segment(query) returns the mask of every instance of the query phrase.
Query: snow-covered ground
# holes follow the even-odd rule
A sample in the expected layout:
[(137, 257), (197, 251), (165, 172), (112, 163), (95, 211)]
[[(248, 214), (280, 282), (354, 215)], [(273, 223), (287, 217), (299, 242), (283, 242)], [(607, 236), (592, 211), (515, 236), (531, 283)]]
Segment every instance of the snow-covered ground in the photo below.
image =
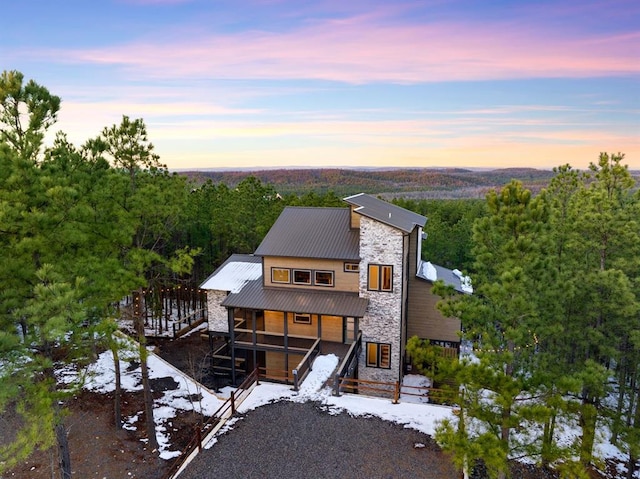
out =
[[(169, 436), (166, 428), (171, 426), (171, 420), (181, 411), (193, 412), (207, 416), (212, 416), (224, 402), (225, 398), (219, 397), (213, 392), (198, 383), (153, 353), (149, 353), (148, 361), (150, 379), (171, 378), (177, 383), (176, 388), (164, 391), (162, 396), (154, 401), (154, 419), (156, 423), (156, 436), (159, 444), (160, 456), (164, 459), (170, 459), (179, 455), (181, 451), (172, 450), (172, 446), (169, 442)], [(97, 392), (110, 392), (115, 389), (114, 378), (114, 362), (110, 351), (106, 351), (100, 355), (97, 361), (90, 366), (85, 388)], [(122, 389), (128, 391), (137, 391), (142, 390), (141, 372), (139, 365), (134, 368), (127, 361), (121, 361), (121, 373)], [(133, 428), (138, 416), (122, 419), (126, 427)]]
[[(345, 412), (354, 416), (374, 416), (412, 428), (429, 435), (433, 435), (438, 422), (446, 418), (455, 418), (451, 407), (425, 403), (426, 397), (402, 396), (399, 403), (395, 404), (389, 399), (346, 394), (337, 397), (333, 395), (331, 388), (324, 385), (339, 362), (334, 354), (317, 356), (310, 372), (297, 393), (290, 386), (261, 381), (238, 408), (238, 412), (242, 414), (261, 406), (279, 401), (307, 402), (314, 401), (323, 405), (329, 413), (334, 414)], [(151, 379), (172, 377), (177, 383), (176, 388), (164, 392), (163, 396), (155, 401), (154, 416), (157, 427), (157, 437), (160, 449), (160, 458), (169, 459), (178, 456), (180, 452), (172, 449), (166, 428), (171, 426), (171, 420), (181, 411), (192, 411), (208, 416), (212, 415), (228, 397), (233, 388), (225, 388), (217, 394), (201, 385), (151, 352), (148, 362)], [(114, 367), (111, 354), (107, 350), (90, 368), (85, 388), (99, 392), (109, 392), (114, 390)], [(140, 367), (133, 368), (128, 361), (121, 361), (123, 389), (133, 391), (142, 389)], [(619, 461), (624, 460), (624, 455), (607, 441), (605, 435), (600, 435), (596, 453), (602, 458), (614, 458)], [(403, 386), (427, 387), (430, 380), (418, 375), (408, 375)], [(206, 449), (217, 443), (217, 436), (232, 429), (238, 418), (231, 418), (218, 434), (205, 444)], [(138, 417), (124, 418), (125, 423), (135, 424)], [(411, 388), (404, 391), (416, 392), (420, 391)]]

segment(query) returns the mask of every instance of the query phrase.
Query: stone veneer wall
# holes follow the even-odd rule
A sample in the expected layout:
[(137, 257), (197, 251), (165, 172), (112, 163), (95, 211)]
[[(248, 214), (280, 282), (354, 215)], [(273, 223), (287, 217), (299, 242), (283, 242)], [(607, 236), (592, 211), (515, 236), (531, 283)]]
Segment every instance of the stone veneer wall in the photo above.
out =
[(228, 295), (227, 291), (211, 290), (207, 290), (208, 322), (208, 327), (209, 331), (221, 333), (229, 333), (229, 328), (228, 309), (220, 305)]
[[(360, 329), (362, 333), (363, 348), (359, 361), (359, 367), (358, 374), (360, 379), (380, 381), (395, 381), (400, 380), (401, 351), (402, 295), (403, 273), (403, 235), (401, 231), (371, 219), (363, 216), (360, 222), (360, 254), (361, 258), (359, 283), (360, 295), (369, 299), (369, 304), (365, 315), (360, 322)], [(372, 263), (393, 266), (393, 292), (380, 292), (367, 290), (368, 278), (368, 266)], [(366, 342), (389, 343), (391, 346), (391, 369), (385, 369), (366, 366)]]

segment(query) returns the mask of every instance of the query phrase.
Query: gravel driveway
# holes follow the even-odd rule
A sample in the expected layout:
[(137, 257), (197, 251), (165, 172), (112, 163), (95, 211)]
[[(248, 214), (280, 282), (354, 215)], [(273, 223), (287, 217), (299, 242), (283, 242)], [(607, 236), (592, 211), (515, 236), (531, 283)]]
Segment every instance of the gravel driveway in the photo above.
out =
[(429, 436), (393, 423), (376, 418), (355, 418), (346, 413), (332, 415), (322, 410), (322, 406), (313, 402), (301, 403), (283, 401), (261, 407), (249, 412), (233, 426), (232, 430), (218, 437), (218, 442), (209, 449), (204, 449), (181, 475), (179, 479), (259, 478), (316, 479), (401, 478), (452, 479), (460, 477)]

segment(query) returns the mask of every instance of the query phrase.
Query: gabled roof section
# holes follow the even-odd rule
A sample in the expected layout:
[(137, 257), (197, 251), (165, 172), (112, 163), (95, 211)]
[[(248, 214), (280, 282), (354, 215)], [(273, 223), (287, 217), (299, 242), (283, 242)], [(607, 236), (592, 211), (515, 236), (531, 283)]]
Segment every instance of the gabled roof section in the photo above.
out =
[(239, 292), (247, 282), (262, 278), (262, 263), (261, 258), (251, 255), (233, 254), (200, 285), (200, 289), (226, 291), (233, 293)]
[(335, 259), (359, 261), (359, 239), (358, 232), (350, 229), (350, 212), (347, 208), (305, 207), (286, 207), (271, 228), (255, 252), (256, 256), (273, 256)]
[(441, 280), (446, 284), (452, 286), (456, 291), (469, 294), (473, 293), (473, 288), (471, 284), (471, 280), (468, 276), (464, 276), (458, 269), (451, 270), (427, 261), (422, 261), (418, 266), (417, 273), (417, 277), (432, 282)]
[(369, 300), (359, 297), (358, 293), (340, 292), (331, 292), (285, 288), (270, 288), (264, 287), (261, 280), (254, 280), (245, 284), (240, 291), (228, 295), (221, 304), (222, 306), (261, 310), (286, 311), (302, 313), (341, 316), (364, 317)]
[(343, 199), (351, 205), (355, 206), (355, 211), (360, 214), (401, 230), (407, 233), (412, 232), (416, 225), (423, 228), (428, 218), (367, 194), (361, 193)]

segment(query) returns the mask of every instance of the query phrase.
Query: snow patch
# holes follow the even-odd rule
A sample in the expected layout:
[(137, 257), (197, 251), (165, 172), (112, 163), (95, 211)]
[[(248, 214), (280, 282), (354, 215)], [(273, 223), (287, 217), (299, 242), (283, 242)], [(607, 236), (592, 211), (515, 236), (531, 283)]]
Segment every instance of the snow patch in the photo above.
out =
[(456, 269), (455, 268), (452, 272), (455, 276), (459, 278), (463, 292), (471, 294), (473, 293), (473, 289), (471, 281), (471, 279), (469, 276), (465, 276), (460, 270)]
[(261, 278), (262, 274), (262, 263), (234, 261), (226, 264), (212, 277), (205, 281), (200, 287), (201, 289), (210, 290), (228, 291), (231, 293), (238, 293), (244, 286), (247, 282)]
[(427, 261), (422, 264), (422, 275), (429, 280), (435, 282), (438, 278), (437, 271), (435, 267), (434, 267), (432, 263)]

